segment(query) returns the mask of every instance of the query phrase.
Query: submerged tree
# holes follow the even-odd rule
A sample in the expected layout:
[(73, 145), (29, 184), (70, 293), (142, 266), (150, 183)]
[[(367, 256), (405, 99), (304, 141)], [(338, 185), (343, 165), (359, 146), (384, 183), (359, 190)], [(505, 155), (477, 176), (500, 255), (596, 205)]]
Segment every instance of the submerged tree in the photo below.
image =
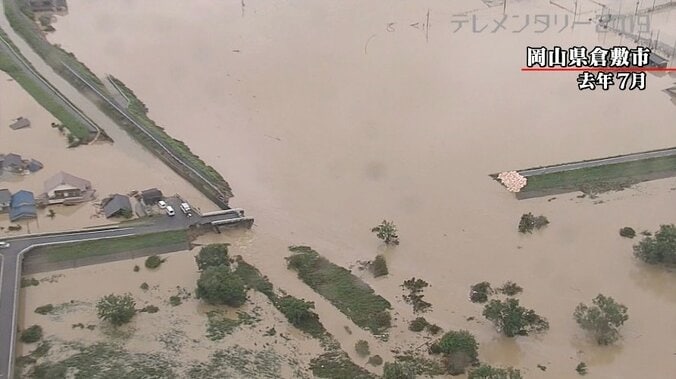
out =
[(315, 319), (319, 316), (311, 310), (314, 309), (314, 303), (310, 302), (290, 296), (285, 296), (279, 299), (278, 308), (294, 326), (299, 326), (311, 319)]
[(198, 254), (195, 258), (199, 270), (204, 270), (209, 267), (223, 265), (229, 265), (228, 248), (228, 244), (211, 244), (201, 248)]
[(97, 310), (97, 316), (101, 319), (109, 322), (115, 326), (119, 326), (128, 322), (132, 319), (136, 312), (135, 306), (136, 304), (134, 300), (130, 294), (118, 295), (110, 294), (105, 296), (98, 301), (96, 306)]
[(397, 233), (397, 229), (393, 222), (390, 222), (384, 219), (381, 224), (371, 229), (372, 233), (377, 233), (377, 237), (384, 241), (386, 244), (391, 245), (389, 244), (398, 245), (399, 241)]
[(627, 312), (628, 308), (624, 305), (618, 303), (611, 297), (607, 297), (600, 294), (592, 300), (593, 306), (588, 306), (581, 303), (577, 306), (574, 312), (574, 318), (581, 327), (587, 331), (593, 334), (598, 344), (603, 345), (607, 345), (616, 341), (619, 337), (619, 328), (628, 318)]
[(548, 219), (544, 216), (534, 216), (531, 212), (523, 214), (520, 220), (518, 228), (519, 232), (524, 233), (531, 233), (535, 229), (539, 229), (545, 226), (549, 223)]
[(405, 363), (393, 362), (388, 362), (384, 364), (383, 377), (385, 379), (415, 379), (416, 377), (415, 370), (409, 365)]
[(541, 332), (549, 329), (549, 324), (547, 320), (537, 314), (533, 311), (519, 305), (519, 300), (511, 298), (509, 298), (504, 301), (498, 300), (491, 300), (485, 307), (483, 311), (484, 317), (493, 322), (499, 331), (508, 337), (513, 337), (519, 335), (527, 335), (534, 332)]
[(446, 359), (448, 372), (452, 375), (458, 375), (464, 373), (467, 367), (478, 362), (478, 344), (474, 336), (469, 332), (464, 329), (459, 331), (449, 331), (442, 337), (438, 343), (438, 350), (445, 355)]
[(648, 235), (634, 247), (634, 256), (649, 264), (657, 264), (676, 265), (676, 226), (672, 224), (670, 225), (661, 225), (659, 230), (652, 236)]
[(241, 278), (233, 273), (228, 266), (221, 265), (206, 268), (201, 274), (197, 282), (196, 297), (203, 299), (208, 303), (213, 304), (224, 304), (234, 307), (238, 307), (244, 304), (247, 298), (245, 285)]
[(471, 370), (468, 376), (468, 379), (522, 379), (522, 377), (519, 370), (511, 367), (505, 368), (497, 368), (489, 365), (483, 364), (481, 366), (473, 370)]

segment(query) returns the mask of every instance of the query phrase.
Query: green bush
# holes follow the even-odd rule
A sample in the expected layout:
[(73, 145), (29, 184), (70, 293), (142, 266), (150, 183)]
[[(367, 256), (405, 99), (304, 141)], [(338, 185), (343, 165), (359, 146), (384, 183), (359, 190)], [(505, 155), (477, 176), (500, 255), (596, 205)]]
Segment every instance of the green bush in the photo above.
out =
[(139, 272), (140, 271), (140, 267), (137, 265), (136, 264), (133, 268), (134, 273), (135, 272)]
[(312, 310), (314, 307), (314, 303), (310, 302), (290, 296), (285, 296), (280, 298), (278, 304), (278, 309), (286, 316), (287, 320), (295, 326), (300, 326), (312, 319), (316, 319), (319, 317)]
[(420, 332), (422, 331), (429, 325), (427, 321), (424, 317), (417, 317), (417, 318), (411, 321), (409, 325), (409, 330), (416, 332)]
[(182, 303), (181, 297), (174, 295), (170, 297), (169, 300), (170, 305), (175, 306), (181, 305)]
[(144, 291), (149, 289), (149, 285), (145, 282), (143, 282), (140, 286), (141, 289), (144, 290)]
[(36, 308), (34, 312), (40, 314), (45, 315), (50, 313), (53, 311), (54, 307), (52, 304), (45, 304), (47, 305), (40, 306)]
[(484, 307), (483, 314), (488, 320), (493, 322), (499, 331), (508, 337), (513, 337), (517, 335), (527, 335), (533, 332), (541, 332), (549, 329), (549, 324), (546, 319), (536, 314), (533, 310), (529, 310), (519, 305), (518, 299), (508, 298), (504, 302), (499, 300), (492, 300)]
[(576, 371), (579, 375), (583, 375), (582, 376), (587, 374), (587, 367), (586, 363), (582, 362), (580, 362), (576, 367)]
[(228, 254), (228, 244), (211, 244), (201, 248), (198, 254), (195, 258), (199, 270), (204, 270), (209, 267), (213, 267), (223, 265), (227, 266), (230, 264)]
[(414, 313), (424, 312), (428, 310), (431, 306), (431, 304), (423, 300), (424, 296), (422, 293), (424, 289), (430, 285), (427, 282), (421, 279), (417, 279), (414, 277), (410, 279), (403, 282), (402, 287), (410, 292), (404, 295), (403, 296), (404, 301), (412, 305)]
[(634, 247), (634, 255), (641, 260), (649, 264), (653, 264), (676, 265), (676, 226), (673, 224), (669, 225), (661, 225), (659, 230), (652, 236), (647, 236)]
[(163, 262), (163, 261), (160, 257), (156, 255), (152, 255), (147, 258), (145, 262), (145, 267), (150, 269), (154, 269), (159, 267)]
[(394, 363), (387, 362), (384, 366), (383, 375), (383, 379), (416, 379), (415, 370), (407, 364), (403, 363), (393, 362)]
[(435, 335), (439, 333), (442, 329), (442, 328), (435, 324), (428, 324), (426, 328), (427, 330), (431, 335)]
[(386, 220), (383, 220), (381, 224), (371, 229), (372, 233), (376, 233), (378, 238), (382, 240), (387, 244), (390, 245), (390, 244), (397, 245), (399, 244), (399, 238), (397, 234), (397, 228), (394, 223)]
[(371, 266), (371, 270), (374, 276), (374, 277), (378, 277), (388, 275), (389, 272), (388, 269), (386, 261), (383, 255), (377, 255)]
[(465, 330), (460, 330), (458, 331), (449, 331), (439, 340), (439, 348), (441, 352), (447, 355), (458, 353), (462, 353), (468, 356), (471, 360), (472, 363), (478, 360), (478, 344), (474, 336), (469, 332)]
[(40, 283), (41, 282), (34, 278), (22, 278), (21, 281), (21, 288), (23, 288), (31, 286), (38, 286)]
[(363, 357), (370, 355), (370, 351), (368, 342), (364, 340), (360, 340), (355, 343), (355, 350), (357, 354)]
[(22, 331), (20, 337), (20, 341), (26, 343), (33, 343), (38, 341), (42, 339), (43, 333), (42, 328), (38, 325), (33, 325), (28, 328)]
[(497, 291), (508, 296), (514, 296), (522, 292), (523, 290), (524, 289), (517, 284), (511, 281), (508, 281), (504, 283), (502, 287), (498, 288)]
[(489, 365), (482, 364), (482, 365), (475, 369), (471, 370), (467, 378), (470, 379), (522, 379), (522, 377), (519, 370), (511, 368), (495, 368)]
[(111, 294), (105, 296), (98, 301), (96, 306), (97, 310), (97, 314), (100, 319), (108, 321), (116, 327), (129, 322), (135, 314), (136, 312), (135, 306), (136, 304), (130, 294), (118, 295)]
[(636, 235), (636, 233), (634, 229), (630, 227), (622, 227), (619, 232), (620, 236), (628, 238), (634, 238)]

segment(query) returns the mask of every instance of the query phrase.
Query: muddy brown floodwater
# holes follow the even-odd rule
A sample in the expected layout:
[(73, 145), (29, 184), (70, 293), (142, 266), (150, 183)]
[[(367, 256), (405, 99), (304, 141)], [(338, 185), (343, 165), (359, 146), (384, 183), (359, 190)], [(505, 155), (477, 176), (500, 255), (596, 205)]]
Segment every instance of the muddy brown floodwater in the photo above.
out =
[[(321, 318), (345, 346), (352, 346), (357, 337), (340, 331), (346, 320), (287, 271), (283, 260), (289, 244), (309, 244), (333, 261), (346, 267), (384, 251), (392, 274), (382, 280), (367, 279), (376, 291), (392, 301), (402, 318), (411, 318), (409, 307), (399, 303), (401, 281), (416, 275), (433, 285), (425, 293), (434, 310), (426, 317), (446, 329), (469, 329), (479, 337), (481, 359), (493, 364), (518, 366), (530, 377), (570, 378), (579, 360), (587, 362), (592, 378), (672, 377), (676, 369), (676, 278), (674, 274), (639, 264), (631, 255), (632, 242), (618, 237), (619, 228), (628, 224), (641, 231), (675, 222), (676, 180), (666, 178), (592, 200), (573, 195), (518, 201), (487, 176), (493, 172), (675, 146), (676, 108), (661, 90), (670, 86), (674, 78), (650, 76), (646, 91), (579, 92), (574, 73), (521, 73), (527, 46), (571, 46), (621, 43), (618, 37), (596, 35), (594, 24), (537, 33), (531, 27), (517, 34), (528, 15), (545, 14), (564, 16), (560, 8), (531, 1), (509, 2), (507, 28), (491, 33), (502, 16), (501, 9), (488, 10), (481, 1), (370, 2), (346, 1), (245, 2), (175, 1), (152, 2), (136, 1), (70, 0), (70, 15), (58, 19), (51, 40), (70, 50), (98, 74), (111, 73), (129, 85), (150, 108), (150, 116), (222, 173), (234, 187), (233, 205), (245, 207), (257, 220), (253, 231), (232, 236), (239, 252), (274, 282), (295, 295), (316, 300)], [(483, 279), (497, 284), (510, 279), (525, 287), (521, 302), (550, 319), (551, 330), (545, 335), (504, 339), (487, 322), (465, 321), (471, 315), (482, 321), (481, 307), (467, 301), (468, 286)], [(578, 302), (588, 302), (601, 291), (628, 305), (630, 318), (623, 328), (623, 340), (614, 347), (597, 348), (578, 328), (570, 315)], [(368, 230), (385, 217), (399, 225), (402, 245), (385, 250)], [(552, 223), (543, 231), (523, 237), (515, 230), (520, 214), (530, 211), (548, 216)], [(391, 337), (395, 345), (410, 336), (401, 323)], [(457, 13), (471, 10), (459, 31)], [(590, 18), (596, 10), (591, 2), (583, 2)], [(537, 363), (548, 367), (545, 373), (536, 368)]]

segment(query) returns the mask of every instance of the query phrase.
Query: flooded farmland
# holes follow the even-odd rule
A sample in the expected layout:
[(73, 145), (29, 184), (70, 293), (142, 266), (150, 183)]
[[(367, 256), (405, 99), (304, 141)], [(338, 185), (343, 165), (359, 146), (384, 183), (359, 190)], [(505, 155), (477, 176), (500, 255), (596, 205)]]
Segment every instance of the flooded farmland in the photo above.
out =
[[(494, 33), (494, 18), (503, 19), (500, 7), (487, 10), (482, 1), (396, 3), (383, 1), (216, 2), (115, 2), (71, 0), (68, 16), (59, 18), (50, 39), (76, 55), (99, 75), (112, 74), (126, 83), (149, 106), (151, 118), (222, 173), (235, 190), (231, 204), (244, 207), (257, 221), (252, 231), (228, 236), (239, 254), (295, 296), (315, 301), (322, 322), (347, 348), (362, 336), (343, 331), (348, 320), (286, 269), (287, 245), (308, 244), (335, 263), (348, 267), (382, 252), (388, 260), (390, 276), (376, 279), (363, 275), (379, 294), (392, 301), (399, 318), (390, 340), (393, 346), (414, 338), (402, 322), (415, 317), (401, 300), (401, 283), (415, 275), (431, 283), (424, 296), (434, 306), (426, 318), (446, 329), (468, 329), (478, 337), (482, 361), (521, 368), (525, 377), (570, 378), (579, 361), (587, 362), (591, 378), (671, 377), (676, 370), (676, 318), (676, 279), (674, 273), (640, 264), (632, 255), (632, 241), (621, 238), (617, 231), (624, 225), (647, 231), (675, 221), (676, 179), (663, 179), (590, 199), (573, 194), (519, 201), (487, 176), (495, 172), (675, 146), (676, 108), (662, 91), (675, 81), (669, 76), (649, 76), (646, 91), (579, 92), (573, 73), (520, 73), (527, 46), (620, 45), (620, 37), (596, 34), (594, 25), (579, 24), (574, 30), (517, 33), (526, 15), (564, 13), (562, 9), (531, 1), (509, 2), (510, 24)], [(552, 329), (540, 336), (504, 338), (481, 316), (482, 307), (467, 300), (469, 285), (485, 280), (497, 285), (509, 279), (524, 287), (521, 303), (548, 318)], [(629, 306), (629, 319), (622, 329), (623, 339), (613, 347), (597, 347), (577, 326), (571, 315), (578, 302), (588, 302), (600, 292)], [(380, 245), (369, 229), (385, 218), (396, 221), (402, 244), (388, 249)], [(519, 235), (516, 228), (521, 213), (545, 214), (552, 223), (533, 235)], [(111, 292), (113, 276), (98, 281), (101, 295)], [(491, 26), (483, 32), (472, 31), (473, 22)], [(49, 297), (49, 285), (30, 290)], [(467, 23), (459, 25), (459, 12), (468, 12)], [(586, 13), (595, 10), (591, 2), (585, 2)], [(186, 276), (195, 266), (185, 264)], [(385, 358), (388, 345), (379, 348)]]

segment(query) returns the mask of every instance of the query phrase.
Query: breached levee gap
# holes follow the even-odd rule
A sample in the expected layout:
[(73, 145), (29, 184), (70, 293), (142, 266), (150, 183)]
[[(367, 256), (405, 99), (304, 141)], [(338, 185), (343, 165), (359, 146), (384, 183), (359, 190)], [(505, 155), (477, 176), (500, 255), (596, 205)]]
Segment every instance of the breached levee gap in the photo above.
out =
[[(527, 179), (527, 184), (520, 191), (515, 193), (517, 199), (527, 199), (580, 191), (591, 195), (611, 191), (619, 191), (641, 182), (662, 179), (676, 176), (676, 147), (649, 151), (567, 163), (532, 168), (515, 171)], [(498, 174), (488, 175), (499, 182)]]
[(131, 101), (128, 109), (121, 109), (111, 100), (113, 96), (98, 77), (72, 54), (50, 43), (45, 37), (31, 17), (30, 11), (23, 1), (15, 0), (3, 0), (5, 15), (13, 28), (50, 67), (97, 106), (104, 113), (138, 142), (149, 150), (178, 174), (192, 184), (209, 199), (223, 209), (229, 209), (228, 200), (233, 196), (230, 185), (218, 172), (193, 153), (186, 144), (171, 137), (147, 115), (147, 108), (122, 81), (111, 78), (124, 94)]

